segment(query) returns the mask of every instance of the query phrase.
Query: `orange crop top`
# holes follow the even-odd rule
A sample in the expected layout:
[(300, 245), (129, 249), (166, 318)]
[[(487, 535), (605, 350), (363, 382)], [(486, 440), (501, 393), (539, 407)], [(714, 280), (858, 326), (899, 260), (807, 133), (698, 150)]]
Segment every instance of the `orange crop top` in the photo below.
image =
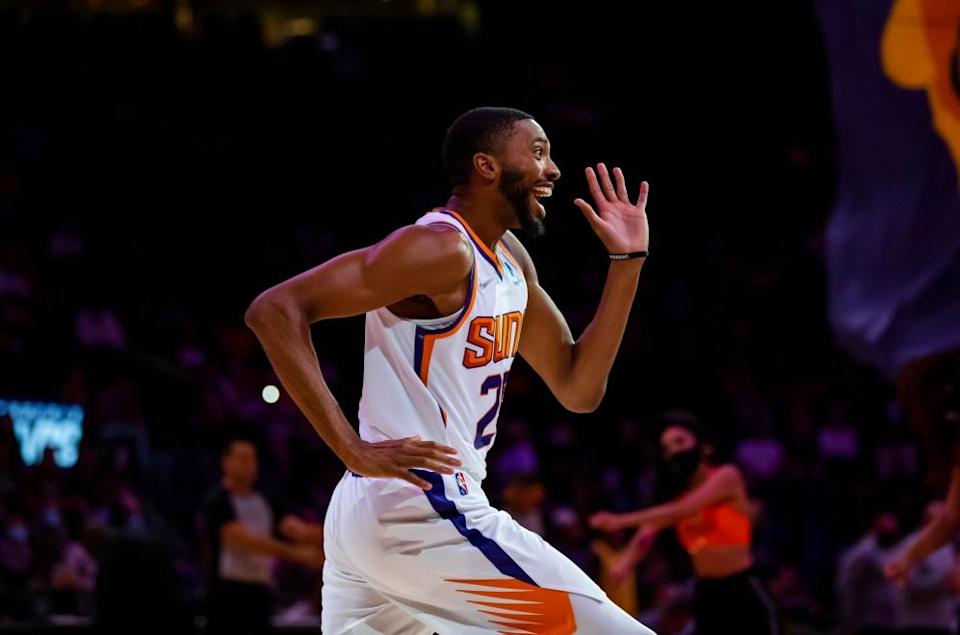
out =
[(719, 503), (703, 509), (699, 512), (676, 523), (676, 531), (678, 539), (689, 554), (693, 555), (710, 546), (749, 546), (751, 542), (752, 530), (750, 518), (730, 503)]

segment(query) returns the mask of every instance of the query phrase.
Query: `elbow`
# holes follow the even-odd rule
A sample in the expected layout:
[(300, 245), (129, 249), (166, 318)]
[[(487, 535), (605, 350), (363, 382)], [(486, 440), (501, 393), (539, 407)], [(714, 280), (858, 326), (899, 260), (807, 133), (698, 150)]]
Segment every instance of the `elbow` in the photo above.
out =
[(605, 386), (601, 386), (595, 391), (572, 396), (563, 401), (563, 405), (568, 411), (580, 414), (590, 413), (595, 411), (602, 402), (605, 392)]
[(274, 289), (269, 289), (254, 299), (247, 309), (244, 315), (244, 322), (251, 330), (258, 334), (264, 330), (265, 326), (269, 324), (275, 320), (277, 316), (283, 312), (283, 303)]
[(568, 411), (577, 414), (586, 414), (594, 412), (598, 408), (600, 401), (584, 400), (577, 400), (577, 401), (569, 403), (565, 406)]

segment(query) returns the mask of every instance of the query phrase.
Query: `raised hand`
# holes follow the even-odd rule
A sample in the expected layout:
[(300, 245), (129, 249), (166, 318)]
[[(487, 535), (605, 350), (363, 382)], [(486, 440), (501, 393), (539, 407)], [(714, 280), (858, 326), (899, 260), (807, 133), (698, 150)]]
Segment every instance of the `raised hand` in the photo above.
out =
[(589, 188), (597, 210), (580, 197), (574, 201), (587, 219), (594, 231), (605, 245), (609, 253), (624, 253), (648, 250), (649, 232), (645, 209), (650, 185), (645, 181), (641, 182), (636, 203), (631, 203), (628, 196), (624, 176), (620, 168), (613, 168), (614, 184), (604, 163), (599, 163), (596, 172), (591, 168), (586, 168), (586, 176)]

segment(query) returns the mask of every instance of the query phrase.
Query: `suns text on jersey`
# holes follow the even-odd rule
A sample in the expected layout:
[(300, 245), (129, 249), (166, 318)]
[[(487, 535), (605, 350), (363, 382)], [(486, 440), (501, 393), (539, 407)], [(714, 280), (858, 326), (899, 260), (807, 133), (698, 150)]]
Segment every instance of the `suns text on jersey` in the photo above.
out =
[(497, 316), (476, 316), (470, 323), (467, 335), (467, 345), (464, 350), (463, 365), (467, 368), (475, 368), (515, 356), (518, 350), (523, 319), (523, 311), (513, 311)]

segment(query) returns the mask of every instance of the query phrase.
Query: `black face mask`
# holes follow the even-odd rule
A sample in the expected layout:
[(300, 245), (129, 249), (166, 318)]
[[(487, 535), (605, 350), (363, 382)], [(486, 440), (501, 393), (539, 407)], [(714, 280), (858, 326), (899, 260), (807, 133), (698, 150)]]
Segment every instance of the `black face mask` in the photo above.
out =
[(687, 484), (699, 466), (702, 458), (702, 451), (699, 444), (689, 449), (676, 453), (666, 460), (667, 469), (672, 478), (676, 479), (677, 483)]

